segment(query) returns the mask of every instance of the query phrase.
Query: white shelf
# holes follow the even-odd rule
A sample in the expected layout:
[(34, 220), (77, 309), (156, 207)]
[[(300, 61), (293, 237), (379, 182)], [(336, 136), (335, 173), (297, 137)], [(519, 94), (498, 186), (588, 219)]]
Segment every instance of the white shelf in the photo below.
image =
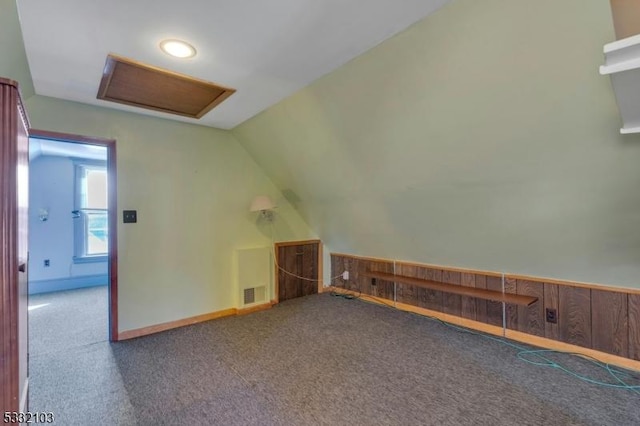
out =
[(600, 74), (610, 76), (612, 84), (624, 126), (619, 130), (623, 134), (640, 133), (640, 35), (636, 35), (604, 45), (605, 64), (600, 67)]

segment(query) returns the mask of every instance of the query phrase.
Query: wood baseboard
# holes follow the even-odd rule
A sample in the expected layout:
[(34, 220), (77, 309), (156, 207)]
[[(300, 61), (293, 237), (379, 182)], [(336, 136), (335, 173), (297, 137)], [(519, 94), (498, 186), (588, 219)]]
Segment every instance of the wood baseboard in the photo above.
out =
[(225, 317), (236, 315), (238, 311), (235, 307), (219, 311), (178, 320), (155, 325), (132, 330), (123, 331), (118, 334), (118, 341), (126, 340), (177, 328), (215, 319)]
[(269, 309), (271, 308), (274, 303), (272, 302), (268, 302), (263, 304), (253, 306), (246, 308), (241, 309), (237, 309), (237, 315), (244, 315)]
[(178, 320), (155, 325), (126, 331), (118, 333), (117, 340), (119, 341), (131, 339), (148, 335), (172, 329), (195, 324), (219, 318), (237, 315), (244, 315), (269, 309), (276, 303), (272, 301), (263, 304), (257, 305), (242, 309), (232, 308)]
[[(617, 366), (636, 371), (640, 371), (640, 361), (634, 360), (579, 346), (574, 345), (513, 330), (487, 324), (448, 314), (398, 302), (394, 302), (390, 300), (373, 296), (363, 294), (358, 297), (363, 300), (417, 314), (435, 318), (443, 321), (452, 324), (493, 335), (503, 337), (523, 343), (547, 349), (556, 350), (560, 352), (567, 352), (580, 355), (600, 361), (600, 362)], [(358, 295), (356, 292), (337, 287), (330, 287), (331, 290), (340, 293)]]

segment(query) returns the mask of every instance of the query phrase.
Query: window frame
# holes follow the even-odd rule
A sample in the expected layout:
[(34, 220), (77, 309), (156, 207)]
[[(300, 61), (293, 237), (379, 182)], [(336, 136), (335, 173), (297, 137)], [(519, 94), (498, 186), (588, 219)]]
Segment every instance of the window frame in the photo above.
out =
[[(103, 209), (96, 209), (86, 208), (82, 206), (82, 178), (86, 169), (96, 169), (103, 170), (106, 174), (107, 186), (108, 184), (108, 170), (106, 161), (81, 159), (72, 159), (74, 166), (74, 209), (72, 213), (74, 222), (74, 253), (73, 260), (74, 264), (105, 262), (108, 260), (109, 252), (109, 246), (105, 253), (93, 255), (87, 254), (88, 238), (88, 214), (92, 212), (104, 212), (108, 214), (108, 207)], [(108, 216), (107, 218), (107, 227), (108, 225)], [(107, 237), (107, 245), (109, 239)]]

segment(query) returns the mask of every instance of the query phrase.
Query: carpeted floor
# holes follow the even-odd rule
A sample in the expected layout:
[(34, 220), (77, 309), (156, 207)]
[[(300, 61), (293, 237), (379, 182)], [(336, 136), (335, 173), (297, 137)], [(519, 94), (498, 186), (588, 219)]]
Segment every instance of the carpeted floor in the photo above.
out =
[(79, 347), (108, 340), (108, 324), (107, 285), (34, 295), (29, 296), (29, 351), (31, 356), (37, 356), (52, 352), (66, 351), (74, 347)]
[[(416, 425), (640, 425), (640, 394), (586, 383), (558, 370), (531, 365), (516, 358), (516, 349), (476, 335), (461, 332), (429, 319), (356, 300), (347, 300), (324, 294), (286, 301), (270, 310), (240, 317), (226, 318), (114, 344), (104, 341), (31, 356), (31, 411), (54, 411), (60, 424), (185, 425)], [(557, 358), (576, 371), (610, 381), (605, 374), (583, 359), (564, 356)], [(640, 382), (637, 378), (627, 378), (637, 386)]]

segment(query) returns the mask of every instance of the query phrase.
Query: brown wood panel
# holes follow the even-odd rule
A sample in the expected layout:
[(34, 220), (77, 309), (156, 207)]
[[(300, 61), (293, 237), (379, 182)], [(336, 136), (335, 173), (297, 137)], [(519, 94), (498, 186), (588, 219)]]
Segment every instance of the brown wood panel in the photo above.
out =
[(597, 290), (591, 290), (592, 337), (592, 348), (624, 357), (628, 357), (628, 345), (629, 341), (628, 324), (628, 298), (626, 294)]
[(629, 335), (628, 339), (629, 343), (629, 357), (636, 360), (640, 360), (640, 295), (628, 295), (628, 301), (629, 323), (628, 329)]
[(555, 284), (544, 283), (544, 309), (543, 318), (545, 318), (545, 337), (551, 339), (560, 340), (559, 323), (554, 323), (546, 322), (546, 309), (555, 309), (557, 314), (559, 311), (559, 285)]
[[(512, 293), (504, 293), (500, 290), (496, 290), (498, 291), (473, 288), (459, 285), (416, 278), (397, 275), (391, 273), (387, 273), (367, 271), (363, 273), (369, 277), (378, 279), (404, 283), (440, 291), (446, 294), (452, 294), (462, 296), (469, 296), (494, 301), (517, 304), (524, 304), (529, 305), (538, 300), (534, 297), (519, 295)], [(459, 282), (459, 275), (457, 279)]]
[[(511, 274), (505, 276), (519, 280), (528, 280), (536, 282), (544, 282), (550, 284), (555, 284), (560, 285), (618, 292), (628, 294), (636, 294), (640, 295), (640, 288), (622, 287), (618, 287), (606, 284), (573, 281), (564, 279), (555, 279), (547, 277), (543, 279), (539, 277), (535, 276), (520, 274)], [(414, 265), (428, 269), (456, 271), (463, 273), (473, 273), (477, 275), (487, 276), (501, 277), (503, 274), (493, 271), (484, 271), (465, 268), (450, 267), (452, 266), (443, 267), (435, 265), (415, 263), (402, 261), (403, 264)], [(388, 262), (393, 262), (385, 259), (359, 256), (344, 254), (336, 254), (343, 257)]]
[[(477, 316), (476, 302), (476, 298), (465, 296), (461, 296), (461, 316), (469, 319), (476, 320)], [(473, 273), (461, 273), (461, 284), (462, 286), (475, 288), (476, 284), (476, 275)]]
[(301, 246), (302, 250), (301, 261), (300, 259), (302, 272), (301, 276), (309, 278), (316, 281), (304, 280), (300, 279), (301, 295), (304, 296), (318, 293), (318, 281), (319, 276), (318, 257), (319, 244), (306, 244)]
[(110, 54), (107, 57), (98, 93), (96, 98), (148, 109), (195, 118), (200, 118), (235, 92), (235, 89), (225, 87), (206, 81), (152, 66), (130, 59)]
[[(476, 310), (476, 320), (484, 323), (488, 323), (488, 317), (487, 304), (485, 300), (475, 298)], [(482, 289), (487, 289), (486, 279), (487, 281), (487, 276), (480, 274), (475, 274), (475, 288)]]
[[(490, 301), (486, 301), (487, 323), (494, 325), (501, 326), (503, 325), (503, 310), (501, 302)], [(487, 290), (502, 292), (502, 281), (501, 277), (496, 277), (488, 276), (486, 280), (487, 284)]]
[[(404, 283), (396, 283), (396, 301), (399, 302), (417, 306), (418, 300), (417, 301), (418, 295), (417, 293), (418, 287)], [(396, 263), (396, 274), (410, 277), (421, 278), (419, 275), (419, 267), (412, 265), (408, 265), (400, 263)]]
[(581, 288), (566, 286), (559, 286), (559, 307), (558, 312), (559, 340), (580, 346), (590, 348), (592, 345), (591, 302), (591, 290), (586, 288)]
[[(443, 292), (443, 311), (448, 314), (459, 316), (461, 316), (462, 312), (462, 300), (461, 295), (448, 292)], [(456, 271), (443, 270), (443, 277), (442, 281), (443, 283), (455, 285), (461, 287), (461, 273)]]
[[(28, 141), (27, 130), (29, 125), (16, 82), (0, 78), (0, 170), (0, 327), (0, 396), (0, 406), (3, 411), (19, 411), (27, 408), (20, 399), (26, 389), (27, 382), (28, 352), (27, 328), (28, 236)], [(18, 173), (21, 169), (27, 173)]]
[[(506, 303), (505, 306), (505, 311), (506, 319), (505, 324), (507, 328), (513, 329), (517, 329), (518, 317), (518, 304)], [(505, 293), (512, 294), (517, 294), (517, 286), (515, 278), (505, 277)]]
[(343, 280), (342, 275), (343, 271), (348, 271), (351, 279), (355, 279), (355, 272), (352, 265), (352, 259), (350, 258), (335, 255), (331, 253), (330, 257), (331, 261), (331, 277), (334, 277), (330, 284), (337, 287), (345, 287), (345, 280)]
[(318, 289), (317, 281), (319, 278), (318, 251), (319, 243), (304, 244), (294, 245), (290, 243), (280, 245), (276, 242), (277, 262), (280, 267), (278, 270), (278, 301), (282, 301), (294, 298), (318, 293)]
[[(528, 306), (515, 306), (509, 302), (505, 307), (507, 328), (534, 336), (542, 337), (623, 357), (640, 360), (640, 295), (633, 288), (627, 293), (619, 288), (563, 282), (556, 280), (539, 280), (530, 277), (510, 275), (505, 278), (505, 296), (528, 296), (528, 300), (538, 300)], [(397, 282), (397, 302), (407, 307), (416, 306), (502, 327), (502, 302), (476, 298), (457, 292), (473, 289), (484, 289), (502, 294), (502, 279), (498, 276), (444, 269), (403, 262), (396, 263), (396, 275), (393, 275), (393, 262), (379, 259), (345, 257), (358, 264), (358, 272), (363, 283), (371, 283), (370, 271), (379, 271), (376, 287), (371, 288), (371, 295), (393, 300), (393, 283)], [(558, 324), (546, 322), (545, 308), (556, 309)], [(450, 295), (459, 297), (459, 305), (455, 302), (451, 303)], [(439, 286), (446, 286), (447, 291), (441, 290)]]
[(375, 261), (363, 261), (362, 264), (363, 268), (361, 271), (361, 275), (368, 281), (371, 288), (371, 295), (387, 299), (393, 302), (395, 290), (394, 287), (395, 285), (393, 280), (385, 280), (377, 279), (375, 287), (371, 283), (371, 278), (365, 275), (367, 271), (376, 271), (388, 274), (393, 274), (394, 270), (393, 262)]
[[(418, 291), (418, 305), (426, 309), (437, 311), (443, 311), (443, 293), (432, 289), (420, 288)], [(438, 269), (428, 268), (424, 268), (424, 279), (440, 282), (442, 281), (443, 270)]]
[(345, 258), (348, 265), (347, 270), (349, 270), (349, 280), (344, 281), (344, 287), (349, 290), (361, 292), (365, 294), (370, 294), (370, 290), (368, 286), (364, 286), (364, 277), (360, 277), (360, 272), (362, 268), (362, 261), (358, 259), (352, 258)]
[(545, 332), (544, 287), (544, 283), (527, 280), (516, 280), (516, 288), (518, 294), (533, 296), (538, 298), (537, 302), (529, 306), (518, 306), (518, 313), (517, 330), (526, 333), (544, 337)]
[(287, 247), (277, 247), (277, 262), (279, 266), (278, 271), (278, 279), (277, 283), (278, 295), (278, 300), (283, 301), (296, 296), (291, 295), (290, 282), (293, 278), (289, 276), (283, 271), (286, 270), (294, 273), (293, 257), (289, 256), (288, 249)]
[(331, 277), (338, 277), (331, 280), (330, 285), (337, 287), (343, 287), (342, 276), (338, 274), (341, 273), (345, 268), (341, 267), (341, 263), (339, 258), (333, 254), (330, 255), (330, 271)]

